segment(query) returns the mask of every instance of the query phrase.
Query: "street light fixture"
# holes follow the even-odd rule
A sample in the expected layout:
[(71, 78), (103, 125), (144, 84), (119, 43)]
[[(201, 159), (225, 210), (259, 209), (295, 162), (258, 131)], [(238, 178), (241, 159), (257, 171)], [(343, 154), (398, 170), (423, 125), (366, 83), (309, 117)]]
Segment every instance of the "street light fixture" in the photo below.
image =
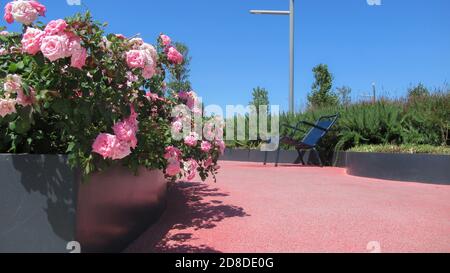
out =
[(290, 11), (266, 10), (252, 10), (249, 12), (253, 14), (270, 15), (290, 15), (290, 79), (289, 102), (289, 113), (295, 113), (294, 94), (294, 43), (295, 17), (294, 0), (290, 0)]

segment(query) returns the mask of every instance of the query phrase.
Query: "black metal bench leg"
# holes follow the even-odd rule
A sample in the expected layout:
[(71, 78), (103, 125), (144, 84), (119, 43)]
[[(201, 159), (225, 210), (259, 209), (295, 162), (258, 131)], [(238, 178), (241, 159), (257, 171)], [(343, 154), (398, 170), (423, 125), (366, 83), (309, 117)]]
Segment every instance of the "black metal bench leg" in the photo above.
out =
[(320, 157), (320, 155), (316, 148), (314, 148), (312, 149), (316, 156), (319, 162), (320, 166), (320, 167), (324, 167), (323, 163)]
[(264, 166), (268, 165), (267, 164), (268, 154), (267, 150), (265, 153), (264, 160)]
[(278, 167), (279, 163), (280, 154), (281, 150), (281, 147), (279, 147), (277, 151), (277, 153), (275, 167)]
[(302, 165), (306, 165), (303, 158), (304, 157), (304, 153), (300, 150), (297, 150), (298, 153), (298, 157), (294, 163), (294, 164), (298, 164), (302, 163)]

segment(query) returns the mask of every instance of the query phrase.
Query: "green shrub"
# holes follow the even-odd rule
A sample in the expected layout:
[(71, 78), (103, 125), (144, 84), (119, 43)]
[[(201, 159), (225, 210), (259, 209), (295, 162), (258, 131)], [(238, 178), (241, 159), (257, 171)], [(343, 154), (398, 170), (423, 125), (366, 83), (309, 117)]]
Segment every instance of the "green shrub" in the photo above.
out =
[[(310, 109), (306, 112), (294, 114), (283, 113), (280, 117), (280, 125), (288, 124), (292, 126), (303, 120), (314, 122), (323, 116), (339, 113), (340, 117), (337, 123), (319, 145), (319, 150), (327, 163), (331, 163), (332, 156), (335, 151), (346, 150), (363, 145), (390, 145), (394, 147), (401, 145), (409, 145), (406, 147), (414, 147), (418, 145), (441, 146), (450, 145), (449, 135), (450, 125), (450, 90), (439, 90), (431, 94), (419, 96), (412, 96), (406, 99), (383, 99), (375, 103), (362, 102), (351, 104), (347, 106), (332, 106)], [(257, 148), (261, 142), (249, 141), (228, 141), (229, 147), (252, 148)], [(301, 140), (310, 128), (303, 126), (304, 132), (297, 132), (294, 137)], [(281, 136), (291, 134), (292, 130), (282, 126), (280, 130)], [(292, 147), (282, 147), (286, 149)]]
[(440, 146), (424, 145), (406, 144), (401, 145), (366, 145), (355, 147), (348, 151), (355, 152), (360, 152), (381, 153), (397, 153), (420, 154), (450, 154), (450, 146)]

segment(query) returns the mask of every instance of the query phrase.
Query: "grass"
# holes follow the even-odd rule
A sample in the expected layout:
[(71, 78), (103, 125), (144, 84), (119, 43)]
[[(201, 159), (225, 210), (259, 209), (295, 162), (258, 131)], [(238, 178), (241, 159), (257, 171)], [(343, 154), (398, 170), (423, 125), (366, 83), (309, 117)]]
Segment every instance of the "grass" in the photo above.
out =
[(354, 147), (348, 151), (355, 152), (361, 152), (382, 153), (395, 153), (418, 154), (439, 154), (450, 155), (450, 146), (443, 146), (421, 145), (406, 144), (402, 145), (365, 145)]

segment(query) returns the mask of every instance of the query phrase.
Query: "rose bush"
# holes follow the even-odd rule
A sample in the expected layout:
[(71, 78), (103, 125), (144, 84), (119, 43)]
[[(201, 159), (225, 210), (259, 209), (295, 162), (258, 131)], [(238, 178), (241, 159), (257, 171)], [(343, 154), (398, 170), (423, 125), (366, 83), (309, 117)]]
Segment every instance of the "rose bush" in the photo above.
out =
[[(0, 153), (29, 153), (38, 154), (61, 153), (68, 154), (71, 166), (81, 169), (85, 175), (105, 169), (114, 164), (122, 164), (136, 171), (141, 167), (164, 170), (168, 177), (193, 179), (198, 173), (202, 179), (215, 175), (218, 169), (217, 161), (224, 148), (221, 125), (216, 118), (204, 119), (205, 137), (194, 131), (194, 123), (190, 121), (190, 114), (173, 114), (175, 108), (180, 105), (197, 114), (201, 111), (196, 94), (188, 90), (167, 90), (165, 80), (167, 73), (175, 73), (183, 62), (183, 55), (178, 52), (167, 35), (162, 34), (154, 46), (139, 38), (129, 39), (119, 34), (105, 34), (104, 25), (94, 22), (89, 12), (68, 18), (51, 21), (46, 25), (34, 22), (38, 16), (45, 16), (46, 7), (36, 1), (17, 0), (6, 5), (4, 18), (9, 23), (16, 21), (25, 24), (23, 33), (10, 33), (0, 28)], [(186, 137), (172, 138), (173, 127)]]

